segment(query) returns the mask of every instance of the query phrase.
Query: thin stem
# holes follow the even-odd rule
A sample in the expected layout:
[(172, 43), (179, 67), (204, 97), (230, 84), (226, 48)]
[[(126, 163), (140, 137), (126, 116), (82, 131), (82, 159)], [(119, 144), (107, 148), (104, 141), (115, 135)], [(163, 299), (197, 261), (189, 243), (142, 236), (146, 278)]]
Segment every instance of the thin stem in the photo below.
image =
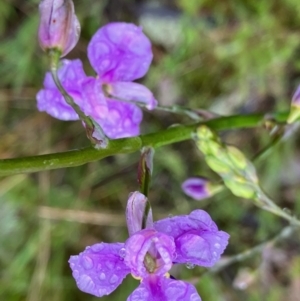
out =
[(79, 117), (84, 123), (86, 127), (87, 136), (92, 143), (96, 148), (105, 148), (108, 143), (108, 139), (105, 134), (100, 125), (91, 118), (84, 113), (79, 106), (75, 103), (73, 99), (68, 93), (62, 85), (58, 76), (58, 70), (57, 68), (59, 60), (59, 52), (55, 51), (51, 51), (49, 54), (50, 58), (50, 64), (51, 62), (50, 70), (53, 80), (56, 86), (64, 98), (67, 103), (72, 107)]
[[(200, 109), (195, 109), (195, 110), (185, 107), (177, 105), (170, 106), (166, 106), (158, 105), (153, 109), (156, 110), (188, 116), (186, 117), (188, 117), (195, 121), (199, 121), (203, 119), (209, 119), (218, 117), (219, 115), (216, 114), (206, 110)], [(103, 91), (107, 97), (116, 100), (123, 102), (129, 103), (133, 103), (137, 105), (142, 108), (147, 108), (147, 106), (144, 101), (134, 100), (130, 100), (119, 97), (111, 94), (108, 88), (104, 86)]]
[(257, 199), (261, 202), (257, 202), (257, 205), (261, 208), (272, 213), (285, 219), (291, 223), (293, 225), (300, 227), (300, 221), (293, 216), (288, 213), (275, 204), (272, 199), (271, 199), (262, 191), (260, 191), (257, 195)]
[(241, 262), (249, 258), (250, 258), (256, 254), (262, 252), (264, 248), (270, 245), (273, 245), (284, 239), (286, 239), (292, 235), (295, 232), (296, 228), (292, 226), (288, 226), (284, 228), (283, 228), (281, 232), (277, 235), (271, 239), (241, 253), (223, 259), (213, 267), (209, 270), (204, 273), (203, 275), (205, 275), (219, 272), (230, 265), (239, 262)]
[[(222, 117), (200, 122), (185, 126), (174, 126), (162, 131), (136, 137), (127, 138), (112, 140), (108, 144), (107, 148), (98, 150), (92, 147), (88, 147), (82, 149), (50, 154), (11, 159), (4, 159), (0, 160), (0, 176), (4, 176), (22, 173), (28, 173), (54, 169), (78, 166), (85, 164), (89, 162), (96, 161), (112, 155), (136, 152), (145, 146), (156, 148), (167, 145), (186, 140), (191, 139), (193, 133), (199, 125), (205, 124), (215, 131), (243, 128), (251, 128), (261, 126), (266, 120), (264, 114), (254, 114), (252, 115), (239, 115), (226, 117)], [(284, 113), (277, 113), (272, 116), (277, 123), (284, 123), (288, 115), (288, 111)]]

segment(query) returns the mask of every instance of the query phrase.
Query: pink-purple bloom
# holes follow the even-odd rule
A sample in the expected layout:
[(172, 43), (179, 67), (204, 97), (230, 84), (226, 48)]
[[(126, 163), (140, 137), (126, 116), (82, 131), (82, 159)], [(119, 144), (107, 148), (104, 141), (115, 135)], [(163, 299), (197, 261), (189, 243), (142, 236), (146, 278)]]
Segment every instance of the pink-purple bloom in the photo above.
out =
[(56, 49), (60, 51), (62, 56), (64, 56), (70, 52), (74, 47), (77, 43), (79, 38), (80, 32), (80, 24), (75, 14), (73, 1), (69, 0), (41, 0), (39, 7), (40, 15), (40, 21), (38, 34), (40, 46), (44, 50)]
[(141, 224), (143, 213), (147, 200), (145, 196), (138, 192), (134, 192), (129, 198), (127, 206), (127, 222), (130, 236), (125, 243), (99, 243), (87, 248), (77, 256), (71, 256), (69, 262), (78, 287), (83, 291), (99, 297), (109, 294), (117, 288), (128, 273), (141, 281), (137, 289), (128, 297), (127, 301), (143, 300), (148, 301), (202, 301), (193, 285), (183, 281), (170, 278), (169, 271), (174, 263), (192, 263), (205, 266), (211, 266), (217, 261), (227, 245), (229, 236), (226, 232), (219, 231), (207, 213), (201, 210), (196, 210), (187, 216), (178, 216), (153, 223), (151, 210), (147, 216), (146, 229), (141, 230)]
[(201, 200), (211, 196), (211, 193), (208, 186), (210, 182), (207, 179), (199, 177), (191, 177), (193, 178), (189, 178), (182, 183), (182, 189), (186, 195), (190, 196), (191, 197), (196, 200)]
[[(75, 102), (85, 114), (91, 117), (100, 125), (107, 136), (113, 139), (138, 135), (140, 131), (139, 126), (142, 120), (142, 111), (135, 103), (140, 103), (149, 109), (155, 108), (157, 102), (148, 88), (132, 81), (145, 75), (153, 58), (150, 40), (144, 35), (141, 28), (133, 24), (125, 23), (110, 23), (98, 30), (91, 40), (88, 46), (88, 57), (92, 66), (97, 73), (97, 77), (86, 76), (80, 60), (63, 60), (59, 71), (59, 77), (65, 90), (72, 96)], [(49, 72), (47, 73), (44, 82), (44, 89), (37, 94), (38, 109), (46, 112), (56, 118), (63, 120), (78, 120), (78, 116), (66, 102), (56, 87)]]

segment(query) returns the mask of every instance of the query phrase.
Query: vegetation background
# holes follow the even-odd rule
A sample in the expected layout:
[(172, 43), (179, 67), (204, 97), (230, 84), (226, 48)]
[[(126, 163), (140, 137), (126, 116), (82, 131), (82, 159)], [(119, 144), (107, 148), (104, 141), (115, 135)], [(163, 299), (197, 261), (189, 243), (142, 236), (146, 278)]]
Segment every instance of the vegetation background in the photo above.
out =
[[(81, 58), (84, 62), (87, 73), (94, 74), (86, 57), (86, 47), (92, 35), (100, 26), (113, 21), (125, 21), (140, 24), (153, 43), (154, 60), (149, 72), (141, 81), (152, 90), (162, 105), (180, 104), (194, 108), (203, 108), (225, 115), (236, 114), (267, 113), (277, 110), (289, 110), (291, 96), (300, 81), (300, 2), (296, 0), (241, 1), (237, 0), (210, 1), (206, 0), (74, 0), (75, 7), (82, 26), (81, 40), (67, 58)], [(0, 299), (7, 301), (65, 301), (90, 301), (98, 299), (78, 291), (67, 262), (70, 255), (80, 253), (86, 246), (102, 241), (109, 242), (124, 241), (127, 235), (124, 213), (128, 194), (137, 189), (136, 173), (139, 154), (113, 156), (81, 167), (0, 178)], [(37, 111), (35, 96), (42, 85), (48, 61), (37, 43), (38, 0), (0, 0), (0, 158), (8, 158), (62, 151), (87, 146), (88, 142), (80, 122), (63, 122)], [(287, 224), (281, 219), (258, 209), (248, 200), (239, 199), (225, 191), (208, 200), (197, 202), (185, 196), (179, 187), (186, 178), (195, 175), (204, 175), (218, 181), (217, 175), (210, 171), (192, 141), (157, 149), (154, 160), (154, 172), (150, 196), (155, 218), (187, 213), (196, 208), (207, 210), (221, 229), (230, 233), (231, 239), (224, 256), (232, 256), (270, 239)], [(247, 260), (233, 264), (218, 272), (207, 273), (205, 268), (175, 267), (173, 274), (177, 277), (194, 283), (204, 301), (239, 300), (250, 301), (263, 300), (267, 301), (300, 300), (300, 233), (275, 245), (270, 245)], [(300, 216), (300, 167), (299, 136), (296, 132), (256, 164), (265, 189), (279, 205)], [(223, 131), (222, 138), (240, 148), (251, 158), (268, 143), (270, 138), (267, 129), (260, 128), (253, 130)], [(184, 117), (160, 112), (145, 112), (141, 133), (158, 131), (174, 124), (191, 122)], [(101, 300), (124, 300), (139, 283), (128, 276), (124, 283), (111, 295)]]

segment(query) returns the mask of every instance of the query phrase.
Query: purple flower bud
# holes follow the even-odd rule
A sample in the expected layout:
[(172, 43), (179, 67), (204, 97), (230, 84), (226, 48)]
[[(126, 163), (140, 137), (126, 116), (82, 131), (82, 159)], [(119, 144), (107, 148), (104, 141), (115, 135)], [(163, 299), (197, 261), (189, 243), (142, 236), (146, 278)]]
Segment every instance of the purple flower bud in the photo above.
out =
[[(126, 214), (127, 225), (129, 234), (129, 236), (131, 236), (142, 229), (142, 224), (143, 216), (146, 205), (148, 201), (146, 197), (142, 194), (141, 193), (136, 191), (131, 194), (130, 195), (127, 203)], [(153, 220), (151, 207), (150, 209), (147, 216), (146, 224), (146, 228), (153, 228)]]
[(298, 87), (292, 98), (291, 107), (290, 113), (287, 120), (287, 123), (292, 123), (298, 120), (299, 120), (300, 116), (300, 86), (298, 86)]
[(39, 7), (40, 13), (40, 21), (38, 33), (40, 46), (44, 50), (54, 49), (58, 49), (61, 53), (61, 57), (62, 57), (69, 53), (74, 47), (77, 43), (79, 38), (80, 30), (80, 25), (78, 20), (75, 14), (74, 7), (72, 0), (41, 0)]
[(209, 197), (213, 195), (220, 187), (219, 185), (215, 185), (213, 184), (208, 180), (204, 178), (198, 177), (194, 177), (188, 179), (183, 182), (182, 186), (182, 190), (183, 190), (185, 194), (198, 201)]

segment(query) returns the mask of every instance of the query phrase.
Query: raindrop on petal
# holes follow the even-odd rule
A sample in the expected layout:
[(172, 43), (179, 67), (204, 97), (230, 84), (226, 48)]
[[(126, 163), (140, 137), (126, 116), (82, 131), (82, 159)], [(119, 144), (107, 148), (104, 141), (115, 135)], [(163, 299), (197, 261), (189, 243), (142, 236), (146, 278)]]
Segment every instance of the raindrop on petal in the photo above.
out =
[(121, 248), (119, 252), (120, 257), (124, 258), (126, 254), (126, 252), (125, 248)]
[(117, 275), (113, 275), (110, 280), (109, 282), (112, 284), (116, 283), (118, 280), (119, 279)]
[(191, 263), (187, 263), (186, 266), (188, 269), (193, 269), (195, 266), (195, 264)]
[(93, 268), (94, 265), (92, 260), (91, 258), (87, 256), (83, 256), (82, 261), (83, 267), (88, 270), (89, 269)]
[(101, 280), (105, 280), (106, 278), (105, 274), (103, 273), (102, 272), (99, 276), (100, 281)]
[(220, 249), (221, 245), (218, 243), (216, 243), (214, 244), (215, 248)]

